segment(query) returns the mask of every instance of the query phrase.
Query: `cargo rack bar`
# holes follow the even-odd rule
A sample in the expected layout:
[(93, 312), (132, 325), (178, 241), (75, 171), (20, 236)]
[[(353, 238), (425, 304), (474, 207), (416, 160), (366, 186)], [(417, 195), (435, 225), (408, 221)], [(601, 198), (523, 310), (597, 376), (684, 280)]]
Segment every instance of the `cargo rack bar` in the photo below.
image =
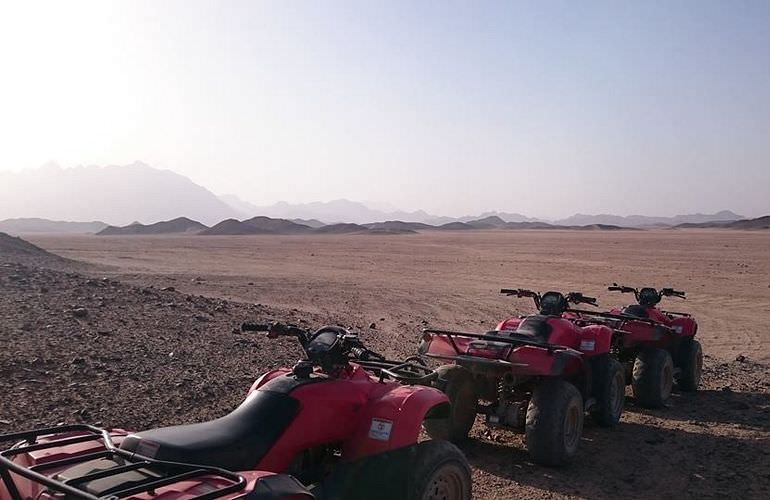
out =
[[(446, 337), (449, 341), (458, 356), (462, 354), (454, 340), (453, 336), (458, 336), (467, 337), (475, 339), (508, 344), (513, 347), (516, 346), (530, 346), (544, 348), (550, 353), (556, 350), (563, 350), (574, 351), (570, 347), (534, 341), (512, 331), (504, 331), (493, 330), (482, 334), (435, 329), (423, 329), (423, 334), (434, 334)], [(504, 332), (506, 336), (498, 335)]]
[[(244, 489), (247, 483), (243, 477), (236, 473), (216, 467), (158, 460), (122, 450), (114, 445), (107, 430), (86, 424), (73, 424), (0, 435), (0, 442), (16, 441), (19, 445), (0, 452), (0, 476), (12, 500), (24, 500), (11, 476), (11, 472), (56, 492), (82, 500), (116, 500), (143, 493), (151, 493), (159, 488), (201, 476), (217, 476), (232, 483), (212, 491), (195, 497), (189, 500), (208, 500), (221, 497)], [(77, 488), (72, 485), (116, 475), (143, 467), (158, 469), (167, 474), (163, 477), (153, 478), (142, 484), (121, 489), (118, 487), (105, 491), (103, 495), (98, 496)], [(105, 449), (97, 452), (84, 454), (26, 467), (14, 462), (11, 457), (32, 451), (54, 448), (88, 441), (101, 441)], [(82, 463), (99, 458), (110, 458), (116, 456), (120, 457), (130, 463), (98, 471), (64, 481), (59, 481), (40, 473), (41, 470)], [(49, 437), (70, 432), (83, 432), (87, 434), (63, 438), (42, 443), (37, 442), (37, 438), (44, 436)]]

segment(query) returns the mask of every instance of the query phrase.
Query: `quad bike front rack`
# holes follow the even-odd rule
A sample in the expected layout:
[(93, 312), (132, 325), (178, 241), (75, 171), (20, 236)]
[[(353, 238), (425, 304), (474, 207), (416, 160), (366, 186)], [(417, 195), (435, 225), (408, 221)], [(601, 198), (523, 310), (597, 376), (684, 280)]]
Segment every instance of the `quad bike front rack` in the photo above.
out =
[(354, 359), (353, 362), (361, 366), (366, 370), (371, 372), (382, 381), (387, 377), (391, 378), (407, 385), (423, 385), (428, 384), (439, 377), (437, 372), (427, 366), (423, 359), (418, 356), (412, 356), (403, 361), (399, 361), (384, 359)]
[[(68, 498), (75, 498), (83, 500), (115, 500), (145, 493), (151, 494), (157, 489), (204, 476), (215, 477), (226, 480), (229, 484), (192, 498), (191, 500), (207, 500), (221, 497), (245, 489), (247, 480), (239, 474), (215, 467), (156, 460), (123, 450), (115, 446), (107, 430), (86, 424), (73, 424), (0, 435), (0, 443), (11, 441), (18, 443), (0, 453), (0, 476), (12, 500), (23, 500), (18, 488), (11, 475), (13, 473), (45, 487)], [(101, 440), (103, 450), (82, 454), (25, 467), (13, 461), (12, 457), (29, 452), (81, 443)], [(140, 469), (148, 469), (161, 475), (135, 485), (113, 488), (98, 496), (77, 487), (77, 485)], [(65, 466), (71, 466), (97, 459), (109, 459), (119, 457), (127, 463), (62, 481), (45, 475), (39, 471)], [(75, 435), (38, 443), (38, 438), (43, 437), (49, 440), (52, 436), (75, 433)]]

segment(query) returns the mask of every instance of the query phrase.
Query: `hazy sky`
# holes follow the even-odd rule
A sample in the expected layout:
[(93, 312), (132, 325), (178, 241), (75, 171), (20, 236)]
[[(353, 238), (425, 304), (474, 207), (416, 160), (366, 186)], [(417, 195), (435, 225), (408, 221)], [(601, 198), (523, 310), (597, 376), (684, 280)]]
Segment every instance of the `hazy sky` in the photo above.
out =
[(29, 2), (0, 3), (0, 169), (34, 168), (51, 159), (61, 164), (124, 164), (139, 160), (186, 175), (217, 193), (234, 193), (254, 203), (347, 199), (390, 202), (397, 207), (453, 215), (499, 210), (554, 217), (580, 212), (670, 214), (730, 208), (746, 215), (770, 214), (770, 1), (724, 1), (406, 2), (311, 1), (239, 2)]

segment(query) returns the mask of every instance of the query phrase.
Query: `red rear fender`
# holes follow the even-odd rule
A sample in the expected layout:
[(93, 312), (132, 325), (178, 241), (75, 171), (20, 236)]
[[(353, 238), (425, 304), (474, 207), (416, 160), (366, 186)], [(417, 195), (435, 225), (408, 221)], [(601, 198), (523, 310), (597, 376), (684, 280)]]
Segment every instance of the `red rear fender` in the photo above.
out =
[(582, 361), (579, 354), (574, 351), (569, 351), (562, 349), (557, 349), (550, 352), (546, 349), (532, 346), (522, 346), (513, 350), (508, 360), (516, 366), (511, 371), (516, 374), (524, 374), (534, 376), (561, 376), (573, 374), (580, 370), (582, 365)]

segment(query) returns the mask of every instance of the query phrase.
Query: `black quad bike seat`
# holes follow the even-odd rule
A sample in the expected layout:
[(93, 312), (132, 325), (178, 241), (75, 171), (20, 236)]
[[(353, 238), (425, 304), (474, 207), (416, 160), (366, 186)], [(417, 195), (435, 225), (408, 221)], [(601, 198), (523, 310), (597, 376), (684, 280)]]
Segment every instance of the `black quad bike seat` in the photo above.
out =
[(235, 471), (252, 470), (266, 454), (293, 420), (299, 408), (299, 401), (286, 394), (259, 390), (250, 394), (240, 406), (226, 416), (207, 422), (154, 429), (129, 435), (123, 441), (119, 448), (159, 460), (212, 466)]
[(532, 315), (534, 316), (529, 316), (522, 320), (516, 331), (517, 334), (525, 335), (531, 337), (538, 342), (547, 343), (551, 332), (553, 328), (548, 323), (549, 316), (539, 315)]
[(636, 304), (631, 305), (627, 306), (622, 310), (624, 314), (635, 317), (640, 318), (649, 318), (649, 314), (647, 310), (647, 306)]

